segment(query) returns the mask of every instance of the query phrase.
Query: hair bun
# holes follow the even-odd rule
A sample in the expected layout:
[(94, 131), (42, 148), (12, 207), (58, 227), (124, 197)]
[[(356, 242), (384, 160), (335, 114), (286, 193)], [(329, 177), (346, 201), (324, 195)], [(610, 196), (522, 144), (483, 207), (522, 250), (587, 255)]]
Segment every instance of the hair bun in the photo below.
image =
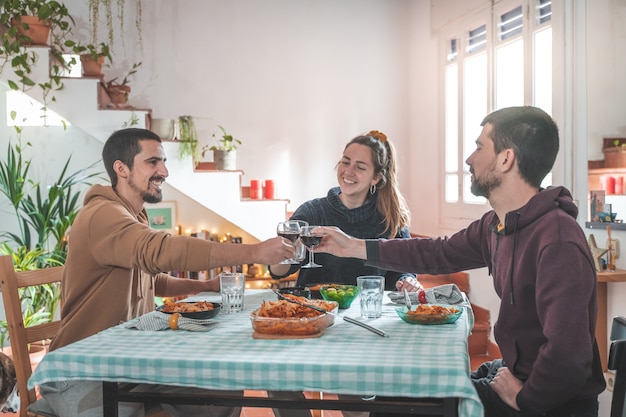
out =
[(383, 143), (387, 142), (387, 136), (383, 133), (377, 130), (372, 130), (366, 135), (371, 136)]

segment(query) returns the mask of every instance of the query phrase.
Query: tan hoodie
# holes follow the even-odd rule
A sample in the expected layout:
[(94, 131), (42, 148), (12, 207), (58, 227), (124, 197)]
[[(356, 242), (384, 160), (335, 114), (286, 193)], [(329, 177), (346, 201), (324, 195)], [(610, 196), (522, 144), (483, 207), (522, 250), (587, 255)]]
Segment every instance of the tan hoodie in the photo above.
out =
[(137, 214), (133, 212), (130, 204), (116, 193), (111, 186), (94, 185), (87, 191), (83, 206), (73, 224), (69, 238), (69, 246), (62, 285), (61, 327), (51, 346), (53, 350), (84, 338), (153, 310), (155, 295), (164, 295), (168, 280), (173, 278), (162, 272), (177, 270), (195, 271), (208, 269), (212, 243), (205, 240), (174, 235), (150, 229), (145, 210)]

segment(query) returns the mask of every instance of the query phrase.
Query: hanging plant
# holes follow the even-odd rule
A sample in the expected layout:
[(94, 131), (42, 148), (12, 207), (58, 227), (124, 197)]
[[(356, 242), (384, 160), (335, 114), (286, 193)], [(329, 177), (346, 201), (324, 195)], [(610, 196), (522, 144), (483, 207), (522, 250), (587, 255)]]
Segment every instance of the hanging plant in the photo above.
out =
[(197, 160), (196, 155), (198, 140), (198, 136), (193, 117), (188, 115), (183, 116), (179, 116), (178, 125), (179, 134), (178, 139), (180, 143), (179, 153), (179, 157), (183, 159), (188, 156), (191, 156), (193, 160)]
[[(116, 17), (119, 22), (119, 27), (115, 28), (113, 22), (113, 0), (89, 0), (89, 23), (91, 27), (92, 42), (96, 44), (98, 37), (98, 31), (100, 22), (101, 12), (104, 12), (104, 19), (106, 26), (108, 43), (113, 49), (114, 45), (115, 31), (118, 30), (124, 47), (125, 34), (124, 30), (125, 12), (125, 6), (126, 0), (116, 0), (115, 5), (117, 9)], [(142, 48), (142, 0), (135, 0), (136, 7), (135, 26), (137, 30), (140, 47)]]

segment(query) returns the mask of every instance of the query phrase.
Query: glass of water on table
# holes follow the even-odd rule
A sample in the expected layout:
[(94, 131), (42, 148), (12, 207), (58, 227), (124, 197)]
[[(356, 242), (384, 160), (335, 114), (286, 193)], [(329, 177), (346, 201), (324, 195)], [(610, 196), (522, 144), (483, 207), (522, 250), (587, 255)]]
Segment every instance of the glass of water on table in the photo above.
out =
[(222, 273), (219, 275), (220, 283), (220, 290), (222, 297), (222, 311), (225, 313), (233, 313), (242, 311), (244, 303), (245, 273)]
[(361, 314), (361, 318), (379, 318), (382, 314), (382, 303), (385, 285), (385, 276), (359, 276), (357, 278), (358, 294), (360, 298)]

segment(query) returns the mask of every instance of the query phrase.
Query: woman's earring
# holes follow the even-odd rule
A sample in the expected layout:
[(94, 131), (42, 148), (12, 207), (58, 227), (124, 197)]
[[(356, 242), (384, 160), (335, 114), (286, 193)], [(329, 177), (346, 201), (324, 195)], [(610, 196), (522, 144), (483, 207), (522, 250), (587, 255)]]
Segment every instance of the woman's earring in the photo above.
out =
[(376, 185), (374, 184), (373, 183), (370, 187), (369, 191), (372, 196), (376, 191)]

